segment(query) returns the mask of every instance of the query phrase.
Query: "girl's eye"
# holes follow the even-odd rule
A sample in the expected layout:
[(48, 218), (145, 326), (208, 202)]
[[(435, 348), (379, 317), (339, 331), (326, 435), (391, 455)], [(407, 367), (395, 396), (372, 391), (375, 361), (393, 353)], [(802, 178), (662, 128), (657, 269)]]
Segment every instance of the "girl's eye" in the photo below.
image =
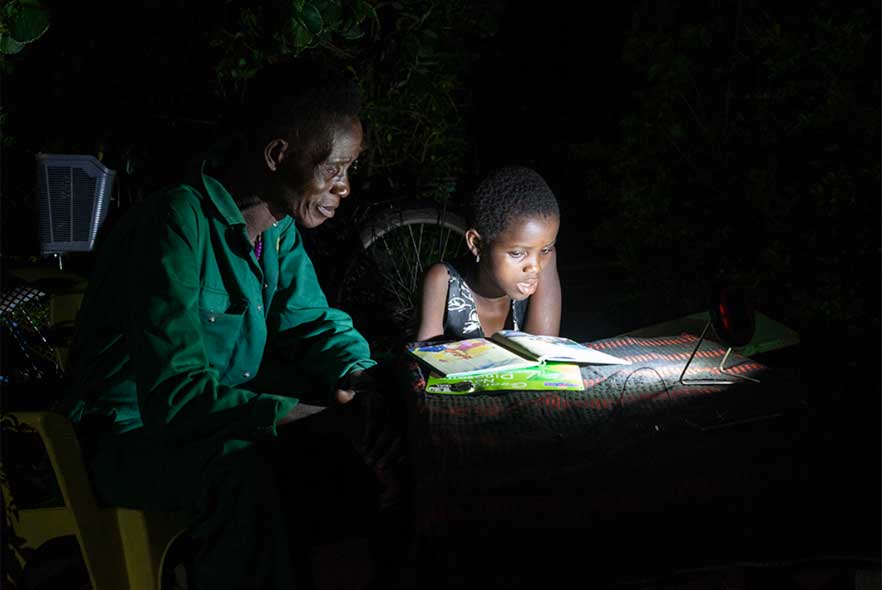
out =
[(545, 256), (549, 255), (552, 250), (552, 248), (546, 248), (541, 251), (542, 255)]
[(326, 178), (332, 179), (336, 177), (340, 174), (340, 167), (336, 166), (329, 166), (325, 168)]
[(511, 251), (508, 253), (510, 257), (516, 258), (520, 258), (524, 256), (524, 252), (522, 251)]

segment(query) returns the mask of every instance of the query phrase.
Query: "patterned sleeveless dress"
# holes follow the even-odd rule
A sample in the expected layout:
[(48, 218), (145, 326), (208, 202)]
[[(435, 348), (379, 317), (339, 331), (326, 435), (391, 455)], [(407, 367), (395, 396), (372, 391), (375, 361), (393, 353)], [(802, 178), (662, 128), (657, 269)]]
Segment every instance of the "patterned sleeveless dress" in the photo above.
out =
[[(449, 278), (446, 307), (443, 325), (445, 337), (460, 339), (484, 337), (485, 335), (480, 324), (477, 310), (472, 292), (459, 269), (464, 267), (469, 262), (465, 259), (444, 262), (449, 274)], [(521, 301), (512, 300), (512, 308), (505, 321), (505, 329), (522, 330), (529, 303), (529, 298)]]

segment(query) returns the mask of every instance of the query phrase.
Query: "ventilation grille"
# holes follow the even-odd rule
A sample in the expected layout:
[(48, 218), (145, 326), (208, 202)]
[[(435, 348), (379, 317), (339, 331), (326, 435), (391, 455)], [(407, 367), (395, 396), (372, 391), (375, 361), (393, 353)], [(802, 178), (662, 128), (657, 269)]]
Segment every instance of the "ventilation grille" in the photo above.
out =
[(99, 227), (107, 214), (115, 173), (92, 156), (84, 155), (38, 154), (37, 159), (37, 179), (39, 206), (39, 234), (42, 254), (77, 251), (92, 251)]

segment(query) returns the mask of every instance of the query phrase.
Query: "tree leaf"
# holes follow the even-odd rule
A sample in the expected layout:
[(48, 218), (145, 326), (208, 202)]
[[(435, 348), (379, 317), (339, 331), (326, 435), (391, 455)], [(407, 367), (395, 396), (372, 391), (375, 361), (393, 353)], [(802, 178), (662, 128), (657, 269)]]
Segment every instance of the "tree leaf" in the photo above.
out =
[[(376, 12), (374, 7), (366, 1), (355, 1), (351, 7), (352, 13), (356, 21), (360, 23), (364, 19), (369, 17), (376, 18)], [(401, 4), (393, 4), (396, 8), (396, 10), (402, 10)]]
[(317, 36), (321, 33), (324, 27), (324, 23), (320, 12), (314, 5), (309, 4), (304, 6), (303, 10), (299, 15), (301, 20), (312, 35)]
[(334, 29), (341, 27), (343, 23), (341, 22), (342, 16), (342, 6), (338, 0), (315, 0), (314, 5), (321, 15), (326, 27)]
[(679, 54), (675, 55), (672, 61), (674, 69), (679, 73), (684, 73), (688, 71), (690, 65), (690, 61), (685, 55)]
[(339, 34), (345, 39), (351, 40), (358, 39), (364, 36), (364, 32), (358, 24), (354, 24), (349, 27), (340, 31)]
[(23, 49), (24, 45), (11, 38), (8, 34), (0, 34), (0, 54), (10, 55), (18, 53)]
[(27, 4), (21, 6), (19, 10), (14, 13), (9, 23), (9, 32), (11, 37), (16, 41), (23, 44), (29, 43), (35, 40), (44, 34), (49, 26), (49, 20), (48, 11), (44, 8), (37, 5)]
[(292, 24), (293, 44), (296, 50), (301, 50), (309, 47), (312, 42), (314, 37), (305, 24), (296, 18), (292, 18)]

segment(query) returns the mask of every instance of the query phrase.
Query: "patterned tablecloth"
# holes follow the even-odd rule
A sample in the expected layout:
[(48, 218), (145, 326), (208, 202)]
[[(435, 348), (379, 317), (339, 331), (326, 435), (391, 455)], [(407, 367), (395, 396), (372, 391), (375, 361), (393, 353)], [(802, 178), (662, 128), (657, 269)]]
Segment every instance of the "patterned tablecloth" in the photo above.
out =
[(727, 349), (705, 339), (688, 368), (687, 378), (733, 379), (734, 385), (683, 385), (678, 380), (698, 338), (684, 333), (679, 336), (648, 338), (620, 337), (585, 343), (590, 347), (632, 361), (630, 365), (581, 367), (585, 390), (581, 392), (536, 392), (518, 391), (463, 395), (426, 394), (425, 389), (426, 370), (414, 361), (407, 361), (408, 388), (407, 393), (415, 494), (427, 526), (459, 498), (460, 505), (471, 502), (462, 498), (490, 497), (502, 490), (543, 482), (562, 481), (566, 478), (663, 450), (655, 444), (661, 432), (678, 441), (699, 440), (707, 431), (768, 415), (777, 409), (772, 391), (761, 382), (770, 372), (760, 363), (731, 353), (725, 367), (732, 373), (761, 380), (759, 384), (721, 374), (718, 368)]

